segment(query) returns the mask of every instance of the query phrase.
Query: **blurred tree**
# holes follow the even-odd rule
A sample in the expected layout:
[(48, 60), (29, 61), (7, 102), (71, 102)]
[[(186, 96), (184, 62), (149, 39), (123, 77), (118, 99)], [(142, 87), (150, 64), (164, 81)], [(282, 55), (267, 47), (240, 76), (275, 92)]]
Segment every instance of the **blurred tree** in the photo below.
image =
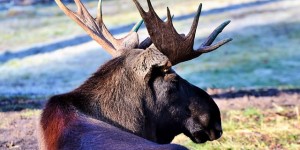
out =
[[(0, 3), (7, 3), (12, 2), (14, 6), (15, 5), (20, 6), (24, 6), (38, 4), (42, 3), (43, 4), (47, 4), (52, 3), (55, 1), (53, 0), (0, 0)], [(62, 0), (63, 2), (72, 3), (75, 1), (73, 0)]]
[(20, 6), (29, 5), (36, 4), (41, 2), (43, 0), (13, 0), (14, 5), (20, 5), (18, 6), (22, 5)]
[[(0, 0), (0, 4), (11, 3), (12, 5), (13, 7), (13, 5), (20, 6), (25, 6), (37, 4), (42, 4), (40, 3), (45, 4), (54, 3), (54, 0)], [(74, 0), (62, 0), (63, 2), (70, 3), (74, 3)], [(92, 0), (81, 0), (84, 1), (94, 1)], [(107, 1), (109, 0), (105, 0), (103, 1)]]

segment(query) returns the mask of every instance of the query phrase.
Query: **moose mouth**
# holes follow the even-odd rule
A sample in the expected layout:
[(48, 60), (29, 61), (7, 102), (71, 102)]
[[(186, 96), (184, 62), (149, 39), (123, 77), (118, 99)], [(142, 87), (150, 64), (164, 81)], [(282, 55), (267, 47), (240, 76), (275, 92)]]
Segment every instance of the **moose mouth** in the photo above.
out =
[(186, 135), (194, 142), (197, 143), (201, 144), (199, 143), (204, 143), (208, 141), (211, 141), (209, 137), (209, 136), (205, 131), (201, 130), (202, 131), (198, 131), (188, 134), (190, 135)]

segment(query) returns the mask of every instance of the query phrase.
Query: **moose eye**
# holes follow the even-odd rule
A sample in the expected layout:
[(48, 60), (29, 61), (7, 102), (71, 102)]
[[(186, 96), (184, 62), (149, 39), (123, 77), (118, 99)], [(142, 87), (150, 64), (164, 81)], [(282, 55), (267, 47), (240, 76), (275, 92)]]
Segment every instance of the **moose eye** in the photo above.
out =
[(162, 72), (166, 74), (170, 72), (171, 69), (169, 68), (164, 68), (163, 67)]
[(165, 74), (166, 74), (170, 73), (172, 65), (170, 61), (166, 61), (168, 62), (161, 68), (161, 71)]

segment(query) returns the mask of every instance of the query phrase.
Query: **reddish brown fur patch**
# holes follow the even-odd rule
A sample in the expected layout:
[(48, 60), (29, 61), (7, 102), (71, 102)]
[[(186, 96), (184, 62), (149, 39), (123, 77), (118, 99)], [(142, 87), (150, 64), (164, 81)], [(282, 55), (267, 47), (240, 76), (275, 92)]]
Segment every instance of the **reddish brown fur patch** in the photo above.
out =
[(52, 100), (53, 101), (49, 101), (49, 102), (44, 110), (41, 117), (41, 121), (42, 133), (44, 137), (44, 146), (49, 150), (54, 150), (58, 149), (58, 141), (63, 132), (65, 131), (67, 127), (70, 122), (75, 119), (75, 112), (70, 109), (70, 106), (61, 101), (60, 102), (56, 100), (56, 102)]

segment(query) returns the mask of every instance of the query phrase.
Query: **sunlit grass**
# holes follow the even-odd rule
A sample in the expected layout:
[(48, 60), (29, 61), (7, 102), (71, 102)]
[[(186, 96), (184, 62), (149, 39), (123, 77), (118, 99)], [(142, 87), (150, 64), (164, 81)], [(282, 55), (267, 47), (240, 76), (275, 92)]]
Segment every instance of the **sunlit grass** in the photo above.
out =
[[(15, 8), (0, 12), (0, 21), (1, 25), (0, 32), (0, 38), (5, 40), (0, 40), (0, 51), (2, 50), (23, 48), (25, 46), (30, 46), (36, 43), (50, 42), (59, 38), (69, 38), (78, 35), (86, 34), (82, 29), (62, 12), (55, 3), (48, 5), (38, 5), (14, 9)], [(104, 18), (105, 22), (109, 28), (131, 23), (136, 22), (140, 20), (140, 15), (132, 2), (125, 3), (122, 1), (104, 1)], [(153, 4), (156, 10), (161, 17), (166, 16), (166, 7), (168, 6), (172, 9), (172, 13), (178, 16), (195, 12), (199, 1), (189, 0), (184, 1), (176, 0), (160, 1), (154, 0)], [(206, 9), (213, 7), (219, 7), (230, 4), (250, 1), (254, 0), (244, 0), (239, 2), (235, 1), (225, 1), (219, 0), (212, 2), (208, 1), (201, 1), (207, 4)], [(83, 2), (94, 17), (96, 13), (97, 0)], [(76, 10), (76, 6), (73, 4), (67, 4), (72, 10)], [(141, 3), (146, 7), (145, 3)]]
[(221, 150), (226, 149), (230, 150), (249, 149), (284, 149), (295, 150), (300, 149), (300, 130), (299, 107), (292, 107), (290, 108), (284, 108), (280, 110), (273, 109), (265, 110), (261, 110), (253, 108), (249, 108), (245, 110), (234, 110), (230, 111), (222, 112), (223, 136), (219, 140), (202, 144), (196, 144), (191, 141), (183, 135), (178, 136), (173, 142), (187, 146), (190, 150), (199, 150), (212, 149)]
[(4, 112), (0, 111), (0, 115), (1, 119), (0, 124), (0, 128), (3, 129), (7, 128), (7, 127), (11, 126), (12, 122), (14, 122), (14, 120), (22, 118), (25, 119), (29, 119), (38, 118), (39, 114), (40, 116), (41, 110), (39, 109), (27, 109), (17, 112), (13, 112), (12, 116), (8, 117), (7, 118), (6, 112)]
[[(175, 66), (179, 73), (191, 82), (196, 84), (201, 87), (216, 87), (220, 88), (237, 87), (235, 88), (246, 87), (258, 88), (267, 87), (299, 87), (300, 83), (300, 78), (299, 74), (300, 64), (299, 60), (300, 56), (300, 52), (298, 50), (300, 30), (299, 26), (300, 22), (296, 22), (292, 23), (270, 24), (263, 26), (255, 26), (248, 28), (244, 28), (243, 32), (248, 34), (239, 34), (239, 32), (227, 34), (227, 37), (232, 37), (234, 40), (229, 44), (215, 52), (201, 56), (201, 58)], [(287, 30), (292, 32), (282, 33)], [(258, 32), (253, 32), (254, 29)]]
[[(2, 28), (0, 30), (0, 37), (4, 39), (0, 41), (0, 51), (2, 50), (20, 48), (32, 45), (36, 43), (41, 43), (58, 39), (59, 38), (69, 38), (78, 35), (87, 34), (80, 27), (69, 18), (60, 10), (56, 4), (53, 4), (48, 6), (39, 5), (22, 10), (18, 9), (14, 10), (14, 9), (3, 12), (0, 13), (1, 24)], [(104, 19), (106, 24), (110, 28), (130, 23), (136, 22), (140, 20), (140, 16), (133, 4), (129, 3), (123, 3), (120, 1), (115, 1), (111, 2), (107, 1), (104, 1)], [(94, 17), (96, 13), (97, 0), (85, 2), (85, 4), (91, 13)], [(159, 7), (158, 12), (162, 11), (161, 5), (165, 6), (170, 3), (162, 3), (155, 0), (154, 6)], [(76, 10), (75, 4), (67, 4), (72, 10)], [(185, 13), (189, 13), (188, 9)], [(165, 14), (165, 7), (163, 11)]]
[(40, 109), (28, 109), (26, 110), (25, 110), (20, 113), (21, 117), (23, 117), (27, 118), (40, 115), (41, 111)]
[[(284, 1), (279, 2), (253, 8), (245, 8), (233, 11), (210, 15), (201, 17), (195, 42), (195, 48), (200, 45), (203, 40), (214, 28), (227, 19), (232, 19), (232, 23), (228, 26), (216, 41), (231, 37), (233, 41), (214, 52), (203, 55), (196, 59), (182, 63), (174, 67), (175, 71), (185, 79), (201, 88), (229, 88), (233, 87), (237, 89), (242, 88), (300, 88), (300, 60), (299, 42), (300, 32), (300, 19), (297, 6), (300, 4), (294, 5)], [(0, 62), (0, 69), (1, 73), (0, 80), (0, 94), (9, 96), (18, 95), (35, 95), (48, 96), (69, 91), (77, 87), (93, 73), (102, 64), (110, 58), (104, 51), (100, 50), (98, 45), (94, 42), (88, 42), (88, 43), (59, 50), (52, 52), (28, 56), (24, 58), (14, 58), (4, 62)], [(0, 47), (8, 47), (12, 49), (16, 46), (24, 47), (25, 45), (39, 41), (43, 42), (68, 36), (72, 37), (76, 34), (85, 34), (83, 30), (67, 17), (55, 5), (46, 7), (40, 7), (32, 18), (18, 16), (20, 20), (15, 22), (16, 18), (4, 19), (0, 21), (4, 28), (0, 28), (0, 32), (14, 33), (14, 36), (8, 35), (6, 40), (0, 40)], [(104, 18), (109, 27), (116, 25), (113, 20), (119, 18), (116, 23), (124, 24), (123, 19), (132, 22), (138, 20), (139, 14), (133, 9), (122, 14), (123, 10), (130, 9), (125, 6), (120, 6), (119, 12), (105, 12)], [(186, 12), (195, 11), (197, 2), (189, 0), (181, 3), (175, 3), (170, 6), (175, 16), (180, 16), (180, 5), (189, 5)], [(179, 33), (188, 33), (193, 18), (186, 19), (174, 22), (176, 28)], [(166, 14), (165, 6), (159, 4), (163, 3), (172, 4), (169, 2), (158, 1), (153, 4), (157, 6), (159, 13)], [(94, 14), (96, 2), (86, 2)], [(280, 9), (276, 9), (278, 3), (286, 7), (284, 10)], [(104, 6), (109, 6), (115, 3), (115, 1), (108, 1)], [(260, 21), (252, 23), (257, 17)], [(146, 33), (145, 28), (140, 31)], [(48, 14), (54, 13), (54, 17)], [(105, 7), (104, 10), (110, 10)], [(36, 14), (42, 14), (42, 17)], [(278, 21), (273, 23), (274, 19)], [(272, 17), (276, 14), (276, 18)], [(8, 22), (12, 24), (5, 24)]]

